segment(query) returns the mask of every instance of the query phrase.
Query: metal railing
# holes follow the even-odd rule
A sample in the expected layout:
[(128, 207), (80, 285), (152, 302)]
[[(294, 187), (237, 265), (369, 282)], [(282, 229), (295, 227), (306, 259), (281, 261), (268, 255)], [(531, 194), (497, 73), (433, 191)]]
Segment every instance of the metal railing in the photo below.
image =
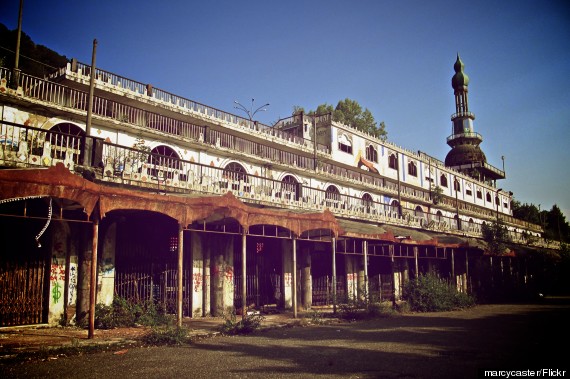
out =
[[(94, 97), (93, 111), (95, 115), (112, 119), (168, 134), (180, 136), (219, 147), (254, 155), (280, 164), (313, 170), (315, 162), (313, 157), (299, 155), (274, 148), (239, 137), (232, 136), (223, 132), (211, 130), (186, 122), (136, 108), (99, 97)], [(19, 79), (24, 96), (44, 101), (67, 108), (86, 111), (87, 105), (87, 93), (58, 84), (22, 74)], [(332, 164), (319, 162), (318, 172), (343, 181), (353, 181), (370, 186), (371, 190), (393, 194), (398, 194), (398, 186), (395, 182), (359, 171), (342, 168)], [(52, 149), (59, 149), (59, 156), (53, 156), (54, 162), (61, 161), (69, 168), (78, 163), (80, 150), (76, 147), (77, 143), (70, 140), (78, 136), (70, 136), (57, 141)], [(39, 139), (45, 143), (46, 139), (33, 137), (21, 139), (27, 143), (36, 143), (35, 151), (28, 154), (13, 154), (21, 157), (19, 164), (37, 165), (38, 158), (45, 160), (51, 159), (48, 153), (39, 154), (37, 144)], [(400, 195), (425, 202), (430, 202), (429, 191), (414, 188), (400, 184)], [(486, 217), (491, 217), (490, 210), (460, 202), (460, 209)], [(14, 149), (13, 142), (11, 147), (9, 140), (18, 141), (21, 137), (14, 135), (4, 137), (4, 152)], [(10, 79), (11, 71), (4, 68), (0, 70), (0, 78)], [(450, 207), (457, 207), (454, 199), (444, 198), (443, 204)], [(527, 223), (509, 217), (509, 222), (525, 227)], [(23, 144), (17, 148), (25, 151), (27, 147)], [(47, 133), (38, 129), (37, 133)], [(10, 134), (9, 129), (4, 134)]]
[[(96, 68), (96, 78), (105, 83), (132, 91), (140, 94), (144, 94), (158, 101), (183, 108), (187, 110), (214, 118), (220, 121), (236, 125), (246, 129), (254, 130), (303, 146), (311, 146), (312, 142), (296, 135), (259, 122), (250, 120), (197, 102), (186, 98), (181, 97), (161, 89), (139, 82)], [(77, 62), (77, 73), (85, 76), (90, 77), (91, 69), (88, 65)], [(320, 145), (318, 151), (327, 151), (326, 147)]]

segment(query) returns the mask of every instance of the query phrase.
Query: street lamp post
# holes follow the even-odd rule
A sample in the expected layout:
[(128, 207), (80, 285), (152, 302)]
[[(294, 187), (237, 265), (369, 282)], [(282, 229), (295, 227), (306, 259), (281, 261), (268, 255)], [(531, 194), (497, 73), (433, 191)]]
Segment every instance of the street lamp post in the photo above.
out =
[(253, 111), (254, 98), (251, 99), (251, 104), (250, 109), (248, 109), (236, 100), (236, 101), (233, 102), (237, 105), (233, 108), (238, 109), (244, 111), (247, 115), (250, 121), (253, 121), (253, 118), (256, 113), (260, 111), (266, 111), (265, 107), (269, 106), (271, 104), (267, 103), (261, 106), (254, 110)]

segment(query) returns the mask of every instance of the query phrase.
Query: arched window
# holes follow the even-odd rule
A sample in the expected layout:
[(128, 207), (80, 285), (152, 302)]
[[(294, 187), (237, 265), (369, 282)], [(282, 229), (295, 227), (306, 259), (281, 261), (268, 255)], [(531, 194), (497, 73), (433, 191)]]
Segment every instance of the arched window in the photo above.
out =
[(377, 151), (372, 144), (371, 144), (367, 146), (366, 151), (366, 159), (369, 161), (373, 162), (378, 163), (378, 155)]
[(415, 162), (411, 161), (408, 164), (408, 174), (411, 176), (417, 177), (417, 167)]
[(286, 175), (282, 180), (281, 187), (281, 191), (287, 200), (293, 199), (298, 200), (301, 195), (301, 187), (299, 183), (295, 177), (291, 175)]
[[(50, 130), (49, 136), (47, 139), (50, 143), (56, 159), (65, 159), (65, 152), (71, 149), (77, 154), (81, 153), (80, 148), (81, 139), (85, 136), (85, 132), (81, 128), (74, 124), (70, 123), (61, 123), (53, 126)], [(38, 139), (37, 142), (41, 142)]]
[(174, 175), (174, 170), (180, 170), (181, 164), (178, 154), (170, 147), (163, 145), (159, 145), (152, 149), (147, 162), (151, 164), (151, 170), (150, 175), (154, 177), (158, 177), (159, 179), (163, 179), (167, 178), (172, 179)]
[(440, 177), (440, 184), (442, 187), (446, 187), (447, 189), (448, 185), (448, 180), (446, 175), (444, 174), (443, 173)]
[[(240, 164), (236, 162), (231, 162), (224, 167), (223, 176), (226, 181), (221, 185), (227, 187), (227, 182), (231, 183), (231, 189), (236, 191), (239, 190), (240, 183), (248, 183), (248, 178), (247, 173), (244, 167)], [(249, 191), (245, 187), (244, 190)]]
[(390, 212), (391, 212), (393, 216), (399, 215), (399, 211), (400, 205), (398, 201), (394, 199), (390, 205)]
[(476, 195), (478, 199), (482, 199), (482, 192), (481, 190), (477, 190), (476, 193)]
[(335, 186), (333, 185), (329, 185), (331, 186), (328, 186), (325, 192), (326, 203), (327, 207), (331, 207), (338, 208), (339, 206), (339, 202), (341, 197), (339, 189)]
[(362, 203), (364, 210), (365, 213), (370, 213), (374, 205), (374, 203), (373, 199), (371, 195), (367, 193), (365, 193), (362, 197)]
[(425, 215), (422, 207), (417, 205), (414, 211), (414, 215), (419, 218), (425, 219)]
[(486, 194), (486, 200), (487, 202), (491, 202), (492, 200), (491, 195), (488, 191)]
[(352, 143), (348, 136), (345, 134), (340, 134), (338, 138), (338, 148), (339, 150), (347, 153), (352, 154)]
[(441, 212), (442, 211), (437, 211), (436, 216), (435, 214), (435, 219), (437, 222), (441, 222), (443, 220), (443, 216)]
[(389, 168), (393, 169), (397, 169), (398, 161), (398, 160), (395, 154), (390, 154), (389, 157), (388, 161), (389, 165)]

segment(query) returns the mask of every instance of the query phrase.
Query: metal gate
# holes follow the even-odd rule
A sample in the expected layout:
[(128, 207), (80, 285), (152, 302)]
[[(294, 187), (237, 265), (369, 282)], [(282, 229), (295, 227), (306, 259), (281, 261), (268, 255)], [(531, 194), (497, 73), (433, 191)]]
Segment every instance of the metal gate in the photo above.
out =
[(0, 327), (9, 326), (35, 324), (46, 322), (46, 297), (45, 293), (47, 273), (45, 260), (41, 259), (36, 259), (32, 261), (23, 261), (18, 260), (4, 261), (0, 262)]
[[(167, 265), (160, 265), (153, 264), (149, 265), (125, 268), (120, 271), (117, 271), (115, 281), (115, 295), (135, 303), (140, 303), (152, 301), (163, 306), (167, 313), (172, 314), (176, 313), (177, 305), (178, 281), (177, 283), (178, 273), (177, 268)], [(189, 269), (183, 269), (183, 316), (187, 317), (191, 317), (191, 301), (193, 285), (191, 273)]]
[[(333, 299), (332, 276), (325, 276), (317, 277), (313, 278), (312, 301), (312, 305), (329, 305), (333, 304)], [(345, 280), (341, 277), (337, 277), (337, 282), (336, 291), (337, 303), (342, 303), (346, 302), (347, 298), (346, 290), (345, 285)]]

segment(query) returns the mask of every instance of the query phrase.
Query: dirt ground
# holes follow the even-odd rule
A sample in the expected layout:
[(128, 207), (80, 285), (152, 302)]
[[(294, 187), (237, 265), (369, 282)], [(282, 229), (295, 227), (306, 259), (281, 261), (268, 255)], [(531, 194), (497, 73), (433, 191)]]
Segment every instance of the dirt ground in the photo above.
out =
[[(570, 337), (570, 298), (547, 298), (540, 303), (526, 304), (487, 304), (460, 311), (429, 313), (410, 313), (358, 322), (339, 322), (322, 325), (309, 324), (310, 314), (299, 315), (304, 322), (292, 320), (290, 313), (267, 318), (264, 322), (267, 330), (242, 337), (217, 337), (200, 339), (189, 345), (178, 347), (123, 347), (90, 354), (49, 357), (38, 362), (0, 360), (0, 376), (15, 378), (113, 377), (120, 371), (122, 378), (159, 377), (186, 377), (190, 371), (195, 378), (227, 377), (301, 378), (370, 378), (383, 377), (452, 378), (477, 377), (479, 368), (503, 370), (544, 369), (562, 369), (568, 366), (566, 345)], [(75, 333), (80, 342), (86, 341), (86, 330), (33, 329), (11, 337), (0, 333), (3, 352), (7, 341), (22, 343), (60, 342)], [(135, 338), (146, 332), (146, 328), (124, 328), (110, 331), (96, 331), (96, 340), (105, 342)], [(211, 333), (222, 323), (220, 319), (185, 320), (195, 333)], [(298, 327), (276, 328), (287, 324), (297, 324)]]

